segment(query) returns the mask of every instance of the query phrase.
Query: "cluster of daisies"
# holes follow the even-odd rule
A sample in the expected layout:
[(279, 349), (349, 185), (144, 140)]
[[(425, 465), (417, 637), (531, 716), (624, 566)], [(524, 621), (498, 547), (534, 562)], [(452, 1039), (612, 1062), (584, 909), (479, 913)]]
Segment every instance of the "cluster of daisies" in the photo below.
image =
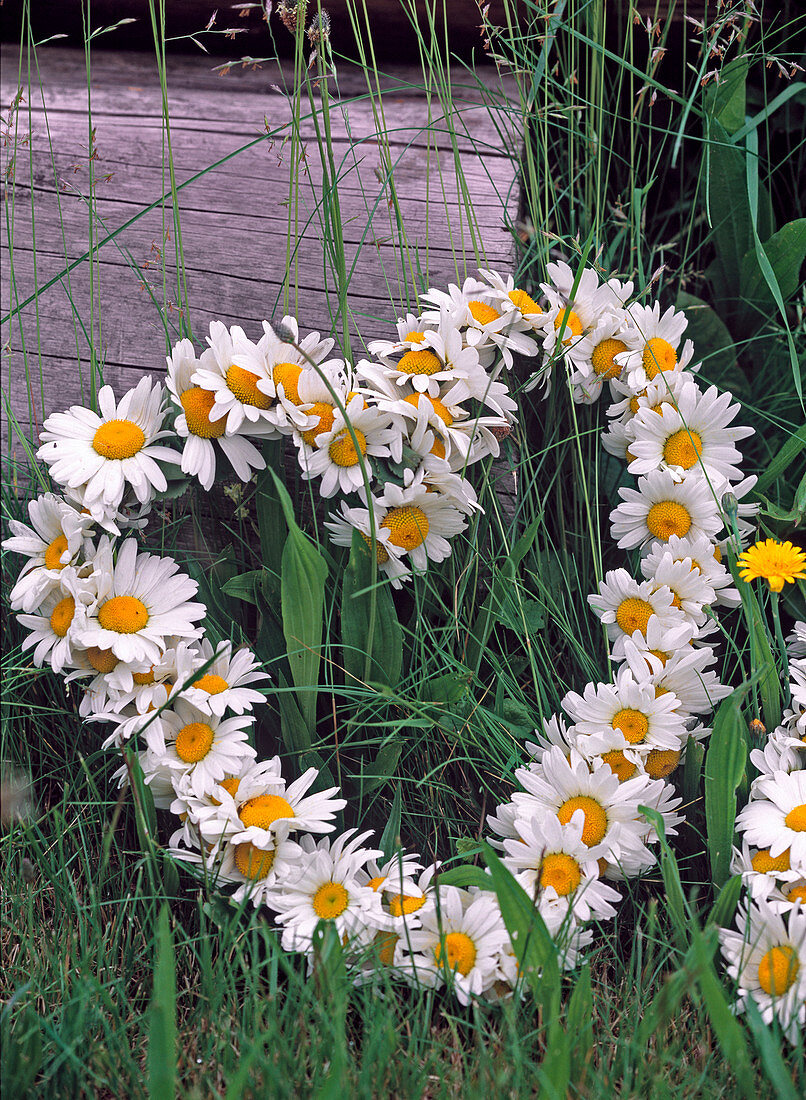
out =
[(748, 894), (738, 913), (738, 931), (721, 929), (722, 949), (729, 973), (739, 987), (738, 1009), (743, 1010), (748, 999), (753, 999), (766, 1023), (776, 1017), (790, 1041), (796, 1043), (806, 1021), (806, 622), (798, 622), (789, 641), (790, 707), (785, 710), (781, 725), (770, 732), (764, 745), (753, 750), (749, 756), (757, 774), (751, 785), (749, 801), (736, 817), (742, 848), (734, 848), (733, 874), (741, 874)]
[[(78, 710), (87, 721), (104, 723), (105, 746), (118, 752), (132, 742), (156, 805), (178, 818), (169, 849), (206, 879), (228, 888), (235, 902), (266, 906), (274, 915), (285, 948), (311, 955), (318, 922), (334, 923), (358, 981), (387, 966), (416, 982), (452, 986), (460, 1000), (502, 997), (519, 987), (517, 960), (493, 891), (443, 884), (438, 867), (402, 850), (388, 859), (355, 829), (331, 837), (345, 802), (336, 788), (316, 791), (317, 769), (289, 781), (278, 758), (259, 762), (250, 739), (255, 707), (265, 705), (268, 677), (250, 650), (205, 639), (196, 585), (171, 559), (140, 551), (136, 535), (172, 472), (211, 488), (223, 456), (242, 482), (266, 466), (261, 440), (291, 438), (302, 472), (323, 498), (342, 497), (327, 524), (335, 544), (350, 545), (356, 529), (375, 550), (379, 572), (395, 588), (450, 554), (450, 543), (479, 505), (467, 472), (513, 430), (515, 405), (506, 380), (516, 355), (536, 363), (526, 385), (548, 387), (556, 369), (565, 373), (576, 401), (592, 403), (608, 385), (612, 401), (604, 444), (639, 478), (612, 513), (612, 534), (622, 549), (640, 549), (640, 577), (617, 568), (588, 600), (606, 628), (617, 670), (612, 681), (570, 692), (530, 749), (531, 762), (516, 773), (521, 789), (488, 820), (503, 861), (533, 898), (568, 968), (593, 935), (586, 923), (611, 917), (621, 895), (613, 884), (651, 867), (657, 832), (639, 807), (656, 809), (671, 835), (679, 821), (680, 800), (668, 780), (691, 740), (707, 737), (706, 716), (728, 691), (715, 674), (715, 610), (740, 602), (720, 555), (723, 539), (746, 540), (753, 505), (740, 503), (754, 482), (741, 476), (736, 445), (751, 429), (730, 426), (738, 410), (729, 395), (699, 388), (682, 313), (628, 303), (633, 286), (557, 263), (536, 299), (494, 272), (423, 296), (423, 310), (398, 321), (396, 339), (368, 343), (368, 357), (353, 364), (332, 356), (333, 340), (301, 334), (290, 316), (252, 342), (240, 328), (213, 322), (204, 352), (182, 339), (168, 358), (167, 388), (145, 377), (116, 404), (109, 386), (99, 392), (99, 414), (77, 406), (46, 419), (39, 456), (62, 491), (30, 502), (30, 526), (15, 522), (5, 546), (28, 557), (11, 595), (37, 666), (47, 662), (83, 691)], [(127, 782), (128, 760), (117, 774)]]

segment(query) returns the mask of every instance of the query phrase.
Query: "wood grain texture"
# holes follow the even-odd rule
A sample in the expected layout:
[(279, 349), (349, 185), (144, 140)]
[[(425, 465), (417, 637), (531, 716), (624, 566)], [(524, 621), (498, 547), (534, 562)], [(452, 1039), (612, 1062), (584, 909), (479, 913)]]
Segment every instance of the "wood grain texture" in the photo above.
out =
[[(3, 453), (22, 457), (19, 439), (6, 432), (7, 409), (24, 433), (35, 433), (48, 413), (88, 399), (90, 345), (117, 393), (134, 383), (143, 371), (164, 372), (167, 343), (176, 339), (183, 307), (200, 347), (211, 319), (240, 324), (257, 339), (261, 320), (295, 311), (303, 329), (339, 335), (343, 326), (322, 222), (330, 198), (320, 158), (321, 102), (302, 107), (302, 158), (293, 164), (287, 67), (234, 72), (224, 79), (212, 72), (215, 59), (191, 57), (169, 60), (168, 103), (184, 261), (185, 303), (177, 295), (177, 256), (160, 89), (153, 60), (149, 55), (93, 53), (90, 120), (83, 53), (49, 47), (38, 51), (40, 85), (20, 79), (17, 53), (4, 46), (2, 67), (4, 208), (2, 278), (4, 429)], [(382, 100), (370, 98), (359, 71), (339, 71), (340, 100), (331, 110), (332, 143), (349, 277), (347, 300), (351, 352), (360, 356), (364, 340), (387, 333), (394, 318), (415, 302), (418, 288), (461, 279), (483, 262), (493, 267), (511, 267), (518, 200), (516, 181), (518, 134), (508, 115), (507, 89), (490, 69), (479, 82), (457, 72), (453, 116), (443, 119), (437, 98), (424, 95), (420, 71), (401, 67), (387, 72)], [(289, 177), (298, 170), (296, 255), (288, 269)]]

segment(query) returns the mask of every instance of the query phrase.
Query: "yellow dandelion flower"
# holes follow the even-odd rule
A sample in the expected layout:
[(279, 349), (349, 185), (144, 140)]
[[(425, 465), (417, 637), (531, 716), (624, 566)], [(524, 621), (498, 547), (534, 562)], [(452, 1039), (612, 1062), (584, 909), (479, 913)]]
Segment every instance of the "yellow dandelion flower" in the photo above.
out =
[(800, 548), (788, 541), (781, 543), (771, 538), (754, 545), (740, 555), (738, 561), (741, 567), (739, 575), (746, 582), (758, 579), (767, 579), (772, 591), (777, 593), (781, 591), (785, 583), (793, 583), (798, 579), (806, 579), (806, 553)]

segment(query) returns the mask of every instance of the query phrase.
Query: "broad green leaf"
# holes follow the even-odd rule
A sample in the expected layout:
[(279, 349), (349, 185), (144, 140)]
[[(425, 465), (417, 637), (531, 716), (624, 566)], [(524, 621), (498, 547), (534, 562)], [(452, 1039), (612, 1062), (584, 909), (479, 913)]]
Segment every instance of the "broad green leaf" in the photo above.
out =
[(403, 654), (402, 632), (389, 585), (376, 573), (373, 584), (372, 555), (360, 532), (354, 530), (350, 556), (343, 580), (341, 614), (342, 660), (348, 676), (347, 685), (353, 682), (350, 678), (363, 682), (380, 682), (392, 688), (396, 687), (401, 677)]
[(176, 1093), (176, 970), (175, 955), (169, 920), (169, 906), (164, 904), (159, 914), (156, 938), (156, 961), (154, 969), (154, 982), (150, 1013), (147, 1062), (148, 1066), (148, 1090), (149, 1100), (174, 1100)]
[(318, 550), (301, 530), (295, 521), (292, 503), (285, 488), (272, 470), (273, 478), (287, 523), (288, 533), (282, 553), (281, 566), (281, 603), (284, 634), (287, 646), (287, 656), (298, 698), (300, 711), (312, 736), (314, 730), (323, 627), (324, 598), (327, 564)]
[(396, 773), (397, 767), (402, 752), (403, 744), (401, 737), (395, 736), (381, 745), (373, 761), (365, 766), (365, 770), (360, 779), (361, 785), (364, 792), (369, 792), (383, 785)]
[[(799, 275), (806, 253), (806, 218), (792, 220), (761, 245), (777, 282), (782, 298), (787, 301), (796, 291), (800, 283)], [(768, 284), (759, 262), (757, 250), (754, 246), (746, 252), (742, 258), (740, 291), (743, 297), (761, 311), (768, 312), (775, 306), (773, 291)]]
[(734, 875), (725, 882), (721, 889), (708, 918), (707, 923), (720, 927), (728, 927), (732, 922), (742, 890), (742, 880), (741, 875)]
[(740, 705), (745, 689), (740, 689), (723, 701), (717, 711), (705, 758), (705, 776), (704, 787), (707, 842), (712, 881), (718, 887), (722, 887), (728, 879), (736, 813), (736, 791), (744, 773), (747, 751), (744, 733), (744, 722)]
[(401, 784), (397, 783), (395, 793), (388, 819), (380, 839), (380, 847), (386, 859), (390, 860), (401, 847), (401, 843), (402, 791)]
[(722, 68), (718, 81), (707, 85), (703, 103), (708, 114), (722, 125), (728, 134), (733, 134), (744, 125), (746, 108), (746, 79), (748, 67), (748, 56), (744, 54), (735, 58)]
[(745, 161), (745, 153), (731, 144), (727, 132), (716, 119), (709, 121), (708, 143), (706, 149), (707, 177), (707, 216), (713, 231), (713, 239), (716, 252), (715, 269), (718, 297), (728, 299), (737, 299), (740, 292), (740, 277), (742, 258), (753, 245), (752, 224), (747, 192)]
[(470, 864), (461, 864), (439, 874), (439, 884), (465, 888), (471, 886), (490, 891), (494, 890), (493, 880), (489, 874), (485, 872), (483, 868)]
[(289, 686), (282, 673), (278, 673), (278, 685), (280, 689), (275, 696), (280, 714), (283, 742), (287, 751), (299, 754), (307, 752), (311, 747), (312, 741), (310, 729), (304, 718), (294, 694), (290, 691), (286, 690)]
[(267, 468), (258, 474), (255, 499), (261, 550), (261, 563), (264, 569), (268, 571), (279, 587), (283, 546), (283, 508), (272, 475), (275, 470), (282, 471), (283, 441), (268, 441), (263, 444), (263, 452), (267, 462)]
[(472, 679), (472, 673), (468, 670), (462, 670), (431, 678), (423, 683), (421, 691), (423, 700), (430, 702), (452, 704), (458, 703), (467, 693)]
[(738, 365), (734, 341), (723, 320), (708, 304), (691, 294), (680, 292), (674, 306), (683, 311), (688, 321), (686, 336), (693, 340), (698, 358), (703, 360), (704, 372), (711, 381), (723, 388), (728, 388), (738, 396), (748, 398), (750, 394), (746, 376)]
[(746, 1000), (745, 1015), (767, 1077), (774, 1087), (777, 1100), (797, 1100), (801, 1096), (792, 1081), (792, 1068), (788, 1066), (781, 1053), (780, 1040), (770, 1027), (765, 1024), (754, 999), (750, 995)]
[(694, 804), (701, 797), (701, 789), (702, 769), (704, 757), (704, 745), (690, 737), (685, 750), (685, 755), (682, 772), (681, 792), (686, 805)]
[(520, 973), (532, 989), (536, 1002), (543, 1005), (549, 1019), (555, 1019), (559, 1013), (560, 987), (560, 972), (557, 947), (533, 901), (490, 847), (485, 844), (483, 853), (490, 871), (500, 910), (518, 960)]
[(255, 590), (262, 577), (262, 570), (253, 570), (232, 577), (223, 584), (222, 590), (225, 594), (237, 599), (253, 604), (258, 603)]

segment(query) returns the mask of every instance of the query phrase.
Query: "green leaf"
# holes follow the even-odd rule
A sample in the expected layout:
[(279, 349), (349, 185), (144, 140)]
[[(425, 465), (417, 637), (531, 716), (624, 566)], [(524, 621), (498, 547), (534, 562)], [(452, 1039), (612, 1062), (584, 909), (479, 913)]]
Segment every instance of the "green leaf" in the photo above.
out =
[(272, 470), (272, 475), (287, 523), (288, 533), (282, 553), (281, 566), (281, 604), (284, 634), (288, 652), (288, 660), (298, 699), (300, 711), (312, 736), (315, 727), (316, 707), (323, 627), (325, 583), (328, 571), (326, 562), (318, 550), (301, 530), (295, 520), (291, 500), (285, 488)]
[(684, 894), (678, 864), (665, 836), (665, 827), (663, 817), (657, 810), (641, 805), (638, 810), (654, 825), (658, 838), (659, 853), (658, 858), (664, 883), (668, 908), (672, 920), (675, 936), (681, 951), (689, 945), (689, 928), (693, 915)]
[(776, 728), (780, 722), (782, 702), (781, 693), (781, 684), (776, 663), (759, 604), (751, 584), (739, 578), (735, 557), (731, 551), (729, 558), (729, 566), (739, 591), (750, 640), (751, 670), (758, 684), (763, 719), (768, 731)]
[(803, 425), (795, 434), (790, 437), (760, 476), (754, 488), (755, 492), (762, 493), (782, 475), (787, 472), (792, 464), (798, 457), (800, 453), (806, 446), (806, 425)]
[(742, 875), (734, 875), (725, 882), (721, 889), (708, 918), (707, 923), (720, 927), (728, 927), (732, 922), (742, 890)]
[(276, 693), (277, 704), (280, 714), (283, 742), (287, 751), (298, 754), (303, 754), (311, 749), (312, 741), (310, 729), (303, 716), (297, 701), (292, 692), (288, 690), (289, 685), (283, 674), (278, 672), (278, 685), (281, 690)]
[(593, 1027), (594, 1017), (590, 965), (584, 965), (577, 979), (569, 1001), (566, 1016), (566, 1026), (573, 1062), (573, 1075), (576, 1087), (581, 1090), (583, 1085), (593, 1041)]
[[(768, 261), (783, 300), (790, 298), (797, 290), (800, 283), (800, 270), (806, 255), (806, 217), (789, 222), (760, 246)], [(740, 288), (742, 297), (766, 315), (775, 304), (774, 293), (762, 269), (755, 245), (745, 253), (742, 259)]]
[(169, 920), (169, 907), (164, 903), (159, 914), (156, 938), (156, 962), (154, 970), (154, 982), (150, 1013), (147, 1062), (148, 1066), (148, 1093), (150, 1100), (174, 1100), (176, 1093), (176, 978), (175, 955)]
[(149, 786), (145, 783), (144, 774), (136, 752), (132, 749), (124, 750), (125, 754), (135, 809), (135, 821), (141, 849), (147, 852), (153, 852), (154, 840), (157, 833), (157, 822), (153, 796)]
[(746, 376), (738, 365), (734, 342), (726, 325), (714, 309), (696, 296), (680, 291), (674, 306), (683, 311), (688, 321), (686, 336), (693, 340), (698, 358), (703, 360), (704, 371), (712, 382), (733, 391), (737, 396), (750, 398), (750, 389)]
[(735, 58), (722, 68), (718, 82), (713, 82), (707, 86), (704, 98), (705, 109), (712, 119), (716, 119), (729, 134), (733, 134), (744, 125), (746, 109), (746, 79), (748, 67), (748, 56), (744, 54)]
[(232, 577), (223, 584), (222, 590), (225, 594), (248, 603), (257, 604), (256, 587), (260, 582), (262, 577), (262, 570), (253, 570)]
[(494, 891), (494, 883), (490, 875), (485, 872), (483, 868), (470, 864), (463, 864), (452, 868), (439, 874), (439, 884), (465, 888), (471, 886), (490, 891)]
[(488, 844), (483, 846), (483, 853), (490, 871), (500, 910), (519, 964), (519, 971), (531, 988), (536, 1001), (544, 1006), (548, 1019), (556, 1019), (559, 1014), (560, 986), (560, 972), (557, 947), (533, 901)]
[(261, 560), (264, 569), (268, 571), (278, 586), (280, 581), (283, 544), (282, 528), (283, 510), (279, 494), (272, 475), (276, 469), (279, 473), (282, 469), (284, 441), (268, 441), (263, 444), (263, 452), (267, 462), (266, 468), (258, 474), (255, 499), (260, 540)]
[(374, 581), (372, 554), (359, 531), (354, 531), (349, 561), (343, 577), (341, 613), (342, 657), (346, 673), (362, 682), (375, 681), (395, 689), (400, 679), (403, 657), (403, 645), (402, 632), (388, 583), (378, 580), (376, 568)]
[(684, 804), (689, 805), (698, 801), (701, 793), (700, 789), (704, 756), (704, 745), (690, 737), (686, 747), (682, 774), (681, 791), (684, 800)]
[(379, 749), (368, 770), (361, 775), (360, 780), (364, 792), (372, 791), (386, 783), (388, 779), (396, 773), (398, 763), (402, 752), (403, 744), (402, 739), (396, 736), (384, 742)]
[(707, 216), (713, 231), (713, 240), (716, 252), (714, 270), (717, 298), (736, 299), (740, 292), (740, 277), (742, 258), (753, 245), (753, 231), (747, 190), (744, 152), (730, 144), (728, 133), (716, 119), (709, 122), (709, 138), (706, 150), (707, 176)]
[(395, 793), (389, 816), (380, 841), (380, 846), (386, 860), (391, 859), (401, 846), (400, 834), (401, 830), (402, 804), (402, 789), (399, 782), (395, 789)]
[(467, 694), (472, 678), (472, 673), (468, 670), (463, 670), (434, 677), (424, 682), (421, 689), (423, 701), (450, 704), (456, 704)]
[(781, 1054), (780, 1041), (771, 1028), (765, 1024), (753, 996), (747, 996), (745, 1004), (745, 1015), (767, 1077), (774, 1088), (777, 1100), (797, 1100), (801, 1096), (792, 1081), (791, 1071)]
[(705, 780), (704, 785), (707, 844), (712, 880), (716, 886), (722, 887), (728, 879), (736, 813), (736, 790), (743, 777), (747, 752), (740, 701), (746, 691), (743, 687), (724, 700), (717, 711), (705, 759)]

